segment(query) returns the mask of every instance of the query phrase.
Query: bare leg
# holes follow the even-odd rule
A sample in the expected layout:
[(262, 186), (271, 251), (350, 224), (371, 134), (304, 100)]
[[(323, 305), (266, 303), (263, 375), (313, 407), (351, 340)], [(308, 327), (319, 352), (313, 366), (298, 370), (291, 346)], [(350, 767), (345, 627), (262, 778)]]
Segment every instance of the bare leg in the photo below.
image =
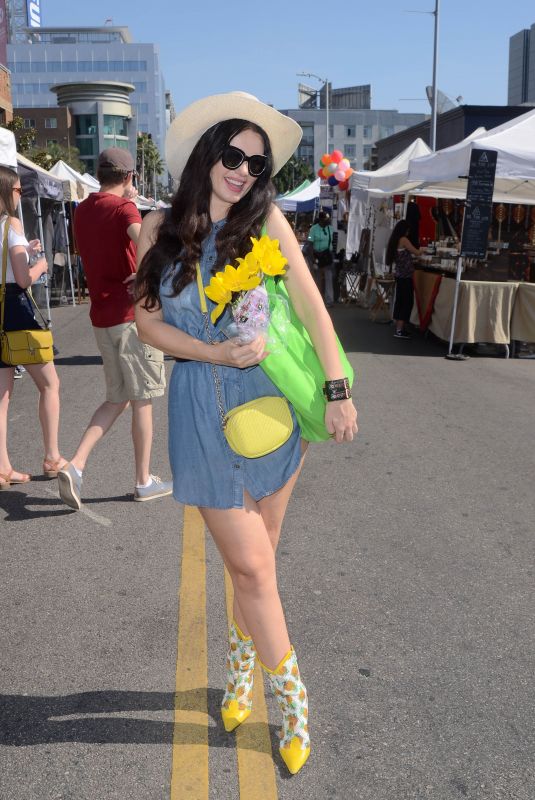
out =
[[(274, 552), (276, 551), (280, 537), (283, 521), (289, 501), (303, 465), (308, 443), (302, 439), (301, 443), (302, 457), (298, 469), (285, 485), (274, 494), (262, 499), (257, 503), (263, 520)], [(247, 626), (236, 596), (234, 594), (233, 607), (233, 616), (244, 635), (248, 635)]]
[[(14, 368), (0, 368), (0, 473), (7, 475), (11, 472), (12, 468), (7, 451), (7, 437), (8, 413), (10, 397), (13, 389), (13, 384)], [(20, 477), (21, 474), (15, 473), (15, 477)]]
[(53, 362), (42, 364), (27, 365), (26, 369), (39, 391), (39, 417), (43, 435), (44, 449), (44, 457), (46, 461), (58, 462), (61, 458), (58, 446), (59, 416), (60, 412), (59, 379)]
[(152, 401), (150, 400), (132, 401), (132, 438), (134, 446), (136, 477), (136, 484), (143, 485), (148, 482), (153, 431), (152, 418)]
[(199, 509), (223, 558), (232, 580), (239, 606), (242, 610), (246, 626), (253, 639), (261, 661), (270, 668), (275, 669), (290, 648), (284, 615), (277, 587), (274, 551), (258, 504), (245, 492), (244, 508), (223, 510), (208, 508)]
[(89, 425), (83, 435), (77, 450), (71, 461), (74, 466), (81, 471), (83, 471), (88, 457), (94, 447), (98, 442), (107, 432), (116, 420), (129, 404), (129, 400), (119, 403), (112, 403), (106, 400), (96, 411), (91, 420)]

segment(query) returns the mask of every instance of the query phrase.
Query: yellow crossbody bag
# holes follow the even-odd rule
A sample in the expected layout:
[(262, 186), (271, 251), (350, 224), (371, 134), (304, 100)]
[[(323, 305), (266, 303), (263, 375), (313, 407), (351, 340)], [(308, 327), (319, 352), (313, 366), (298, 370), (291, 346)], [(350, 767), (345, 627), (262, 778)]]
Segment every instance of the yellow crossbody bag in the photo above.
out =
[[(11, 366), (46, 363), (53, 360), (53, 340), (51, 331), (47, 329), (4, 331), (4, 319), (5, 305), (7, 301), (6, 288), (8, 245), (9, 217), (5, 223), (2, 254), (2, 282), (0, 288), (0, 302), (1, 306), (0, 319), (0, 358), (2, 362)], [(25, 292), (40, 314), (41, 313), (30, 291)]]
[[(222, 396), (221, 383), (216, 366), (211, 364), (222, 430), (231, 449), (239, 455), (249, 458), (257, 458), (275, 451), (288, 441), (293, 431), (293, 421), (288, 402), (285, 397), (271, 396), (263, 396), (238, 406), (225, 413)], [(213, 343), (208, 322), (208, 313), (200, 268), (198, 263), (196, 267), (197, 280), (201, 309), (209, 342)]]

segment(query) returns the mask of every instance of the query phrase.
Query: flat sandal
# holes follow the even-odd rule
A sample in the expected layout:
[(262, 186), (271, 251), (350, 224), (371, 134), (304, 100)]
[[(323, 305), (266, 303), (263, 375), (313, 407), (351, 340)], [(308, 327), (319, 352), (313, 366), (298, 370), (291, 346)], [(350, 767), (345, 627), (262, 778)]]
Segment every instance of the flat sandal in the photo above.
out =
[(24, 484), (30, 482), (33, 477), (29, 474), (25, 473), (21, 473), (22, 478), (13, 478), (13, 470), (11, 470), (9, 474), (5, 475), (0, 473), (0, 478), (4, 481), (0, 486), (0, 490), (4, 489), (11, 485), (15, 485)]
[(56, 461), (44, 459), (43, 463), (43, 473), (45, 477), (50, 478), (56, 478), (58, 471), (67, 465), (68, 461), (62, 457)]

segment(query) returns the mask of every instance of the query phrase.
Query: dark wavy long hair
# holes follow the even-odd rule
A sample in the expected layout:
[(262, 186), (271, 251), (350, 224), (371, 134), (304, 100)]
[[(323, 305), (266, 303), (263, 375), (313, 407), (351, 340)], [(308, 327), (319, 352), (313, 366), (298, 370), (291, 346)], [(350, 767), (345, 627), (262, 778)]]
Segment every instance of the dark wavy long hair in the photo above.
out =
[(398, 221), (391, 234), (386, 248), (385, 261), (387, 266), (392, 266), (394, 263), (396, 258), (398, 246), (400, 239), (408, 234), (410, 227), (406, 219)]
[(190, 155), (181, 177), (180, 184), (172, 203), (171, 210), (165, 217), (159, 227), (155, 243), (146, 253), (139, 267), (136, 282), (136, 298), (144, 298), (143, 306), (149, 310), (160, 309), (160, 283), (163, 272), (180, 260), (181, 268), (175, 271), (172, 282), (173, 297), (178, 294), (195, 279), (195, 267), (201, 256), (203, 241), (211, 230), (210, 203), (212, 189), (210, 171), (219, 160), (226, 145), (234, 136), (245, 130), (252, 130), (262, 137), (266, 159), (266, 168), (254, 183), (248, 193), (230, 208), (226, 223), (218, 233), (216, 240), (217, 256), (214, 271), (227, 263), (231, 263), (239, 256), (244, 256), (251, 246), (250, 236), (257, 237), (268, 214), (275, 192), (271, 179), (273, 160), (269, 139), (263, 130), (251, 122), (239, 119), (233, 119), (218, 123), (203, 134)]

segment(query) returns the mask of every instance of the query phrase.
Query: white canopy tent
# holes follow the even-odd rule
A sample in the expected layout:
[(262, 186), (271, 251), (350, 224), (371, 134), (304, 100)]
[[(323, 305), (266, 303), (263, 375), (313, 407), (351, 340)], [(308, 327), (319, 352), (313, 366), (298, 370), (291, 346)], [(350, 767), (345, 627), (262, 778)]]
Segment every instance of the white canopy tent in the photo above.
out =
[(390, 223), (385, 214), (378, 214), (383, 205), (382, 201), (394, 194), (408, 192), (419, 184), (408, 182), (408, 172), (411, 159), (429, 154), (432, 150), (418, 137), (414, 142), (384, 166), (375, 171), (355, 171), (351, 177), (351, 197), (346, 248), (347, 256), (351, 255), (359, 250), (362, 229), (375, 223), (376, 234), (373, 238), (373, 249), (376, 260), (382, 258), (390, 232)]
[(524, 114), (488, 131), (476, 131), (460, 143), (420, 158), (412, 160), (409, 165), (409, 180), (419, 183), (417, 193), (431, 196), (464, 198), (466, 194), (467, 181), (471, 154), (473, 150), (492, 150), (497, 152), (496, 174), (493, 201), (500, 202), (535, 204), (535, 110), (531, 110)]
[(351, 192), (364, 191), (370, 196), (379, 197), (410, 191), (418, 183), (408, 183), (409, 161), (430, 154), (431, 150), (421, 138), (417, 138), (414, 142), (385, 165), (374, 171), (355, 171), (351, 177)]
[(16, 142), (14, 133), (4, 128), (0, 128), (0, 164), (16, 170), (17, 166), (17, 161)]
[(88, 182), (83, 176), (62, 160), (59, 160), (48, 172), (61, 180), (64, 184), (64, 190), (66, 195), (66, 199), (74, 201), (80, 201), (88, 197), (90, 193), (98, 191), (100, 187), (97, 181)]

